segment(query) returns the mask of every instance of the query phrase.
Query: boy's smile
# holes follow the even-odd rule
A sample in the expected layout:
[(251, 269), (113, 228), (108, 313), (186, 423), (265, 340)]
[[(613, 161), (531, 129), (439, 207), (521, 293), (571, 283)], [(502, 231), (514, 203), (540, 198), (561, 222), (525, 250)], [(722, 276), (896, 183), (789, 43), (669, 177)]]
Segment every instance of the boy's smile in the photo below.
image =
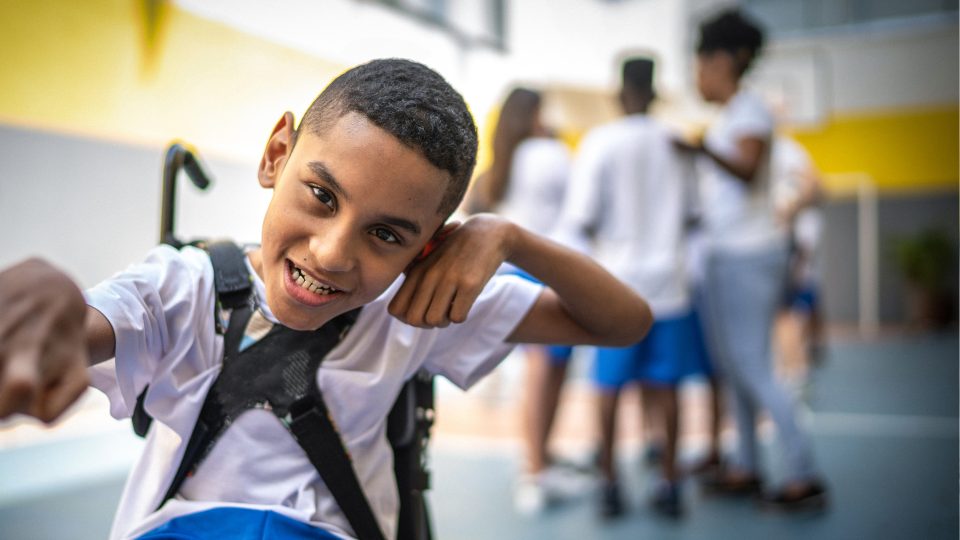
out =
[(310, 275), (304, 270), (298, 267), (288, 260), (284, 283), (286, 289), (291, 296), (302, 303), (312, 306), (318, 306), (334, 299), (334, 295), (348, 292), (336, 288)]
[(288, 114), (278, 123), (267, 145), (259, 173), (261, 185), (274, 190), (263, 224), (261, 249), (250, 253), (251, 262), (266, 286), (267, 303), (275, 316), (285, 325), (300, 330), (316, 329), (338, 315), (374, 300), (401, 274), (445, 219), (438, 212), (450, 175), (361, 115), (353, 112), (341, 116), (319, 135), (304, 125), (293, 146), (292, 116)]

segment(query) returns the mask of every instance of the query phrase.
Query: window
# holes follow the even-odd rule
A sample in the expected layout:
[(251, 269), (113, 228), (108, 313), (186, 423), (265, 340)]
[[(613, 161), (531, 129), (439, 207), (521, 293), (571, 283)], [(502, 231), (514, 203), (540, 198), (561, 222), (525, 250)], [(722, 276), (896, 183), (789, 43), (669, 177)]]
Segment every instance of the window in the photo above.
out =
[(498, 49), (505, 49), (505, 19), (506, 15), (505, 0), (367, 0), (394, 9), (428, 24), (436, 26), (450, 34), (452, 38), (465, 47), (486, 46)]
[(958, 7), (958, 0), (744, 0), (745, 7), (769, 28), (772, 33), (801, 31), (865, 23), (889, 19), (941, 14), (956, 14)]

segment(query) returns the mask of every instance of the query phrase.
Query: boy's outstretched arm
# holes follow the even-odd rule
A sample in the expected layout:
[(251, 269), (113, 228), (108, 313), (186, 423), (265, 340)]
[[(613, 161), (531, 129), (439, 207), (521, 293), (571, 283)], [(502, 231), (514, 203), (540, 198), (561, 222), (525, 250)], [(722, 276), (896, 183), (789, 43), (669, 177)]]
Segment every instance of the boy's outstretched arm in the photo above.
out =
[(654, 320), (647, 303), (629, 287), (615, 278), (593, 260), (496, 216), (480, 214), (471, 218), (452, 231), (440, 247), (425, 260), (413, 266), (407, 273), (407, 278), (390, 305), (391, 314), (410, 324), (423, 327), (440, 327), (464, 321), (471, 307), (485, 285), (503, 261), (512, 263), (539, 279), (547, 286), (534, 305), (509, 337), (512, 342), (563, 344), (629, 345), (642, 339)]
[(113, 356), (114, 340), (112, 327), (103, 315), (87, 306), (79, 289), (67, 275), (43, 260), (30, 259), (0, 271), (0, 392), (0, 420), (15, 413), (24, 413), (49, 423), (65, 411), (84, 391), (88, 383), (87, 366)]
[(646, 301), (631, 288), (616, 278), (592, 259), (541, 236), (534, 234), (515, 226), (519, 230), (517, 246), (509, 261), (542, 281), (547, 287), (507, 340), (514, 342), (554, 344), (584, 344), (614, 346), (632, 345), (644, 337), (653, 323), (653, 315)]

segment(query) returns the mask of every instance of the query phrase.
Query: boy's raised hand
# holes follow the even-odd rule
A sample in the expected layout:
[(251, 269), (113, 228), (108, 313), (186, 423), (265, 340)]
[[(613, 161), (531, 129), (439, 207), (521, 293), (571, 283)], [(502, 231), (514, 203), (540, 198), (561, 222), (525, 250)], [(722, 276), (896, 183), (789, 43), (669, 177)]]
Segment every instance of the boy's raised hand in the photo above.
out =
[(436, 238), (442, 239), (438, 246), (424, 258), (416, 261), (406, 270), (406, 279), (390, 303), (389, 312), (395, 317), (411, 325), (424, 328), (445, 327), (452, 323), (463, 322), (483, 288), (510, 254), (509, 231), (512, 224), (502, 218), (488, 214), (479, 214), (467, 219), (463, 224), (453, 223), (446, 225), (437, 233)]
[(53, 421), (82, 394), (88, 384), (87, 367), (88, 353), (85, 330), (87, 307), (81, 292), (69, 277), (48, 263), (38, 259), (30, 259), (0, 271), (0, 377), (0, 420), (16, 413), (24, 413), (46, 422)]

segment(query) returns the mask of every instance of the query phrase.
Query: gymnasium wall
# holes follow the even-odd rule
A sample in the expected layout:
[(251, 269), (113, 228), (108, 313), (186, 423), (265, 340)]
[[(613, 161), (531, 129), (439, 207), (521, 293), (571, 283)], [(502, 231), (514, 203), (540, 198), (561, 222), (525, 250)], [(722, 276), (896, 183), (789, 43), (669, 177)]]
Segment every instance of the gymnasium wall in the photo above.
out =
[[(956, 256), (958, 221), (958, 180), (960, 145), (958, 86), (958, 26), (955, 17), (936, 16), (869, 24), (782, 38), (772, 44), (754, 78), (758, 86), (781, 91), (792, 134), (805, 147), (824, 176), (828, 198), (825, 205), (826, 226), (823, 237), (823, 288), (827, 318), (836, 321), (858, 321), (858, 312), (860, 286), (857, 257), (859, 252), (857, 188), (850, 180), (867, 176), (877, 192), (876, 247), (878, 314), (881, 323), (902, 323), (907, 320), (906, 285), (893, 257), (894, 245), (899, 240), (932, 228), (943, 231), (952, 238)], [(956, 299), (957, 267), (956, 257), (948, 263), (952, 296)]]
[[(180, 226), (185, 235), (231, 234), (249, 242), (259, 238), (259, 217), (270, 195), (255, 185), (256, 164), (269, 131), (284, 110), (300, 113), (320, 89), (345, 67), (378, 56), (402, 56), (418, 59), (437, 69), (463, 93), (485, 136), (505, 91), (513, 82), (531, 82), (550, 91), (563, 136), (573, 146), (589, 125), (617, 114), (609, 98), (616, 84), (615, 59), (624, 50), (646, 51), (659, 57), (658, 81), (665, 117), (694, 108), (691, 47), (696, 14), (709, 0), (591, 3), (588, 10), (574, 0), (531, 0), (507, 2), (506, 48), (467, 46), (445, 31), (374, 4), (352, 0), (252, 2), (222, 0), (138, 1), (114, 0), (41, 0), (0, 3), (0, 48), (4, 65), (0, 90), (0, 265), (30, 254), (42, 254), (76, 271), (84, 284), (91, 284), (142, 255), (157, 239), (162, 149), (171, 139), (183, 139), (197, 146), (218, 182), (205, 196), (182, 189)], [(858, 319), (858, 277), (849, 255), (857, 252), (856, 213), (848, 173), (869, 174), (879, 191), (881, 317), (888, 322), (903, 321), (902, 282), (887, 256), (888, 223), (912, 233), (934, 220), (956, 237), (958, 169), (958, 56), (956, 19), (937, 17), (774, 38), (752, 81), (782, 94), (789, 105), (791, 132), (810, 152), (826, 178), (830, 197), (825, 208), (832, 226), (825, 239), (824, 274), (828, 316), (840, 322)], [(482, 137), (480, 165), (489, 158), (487, 139)]]

